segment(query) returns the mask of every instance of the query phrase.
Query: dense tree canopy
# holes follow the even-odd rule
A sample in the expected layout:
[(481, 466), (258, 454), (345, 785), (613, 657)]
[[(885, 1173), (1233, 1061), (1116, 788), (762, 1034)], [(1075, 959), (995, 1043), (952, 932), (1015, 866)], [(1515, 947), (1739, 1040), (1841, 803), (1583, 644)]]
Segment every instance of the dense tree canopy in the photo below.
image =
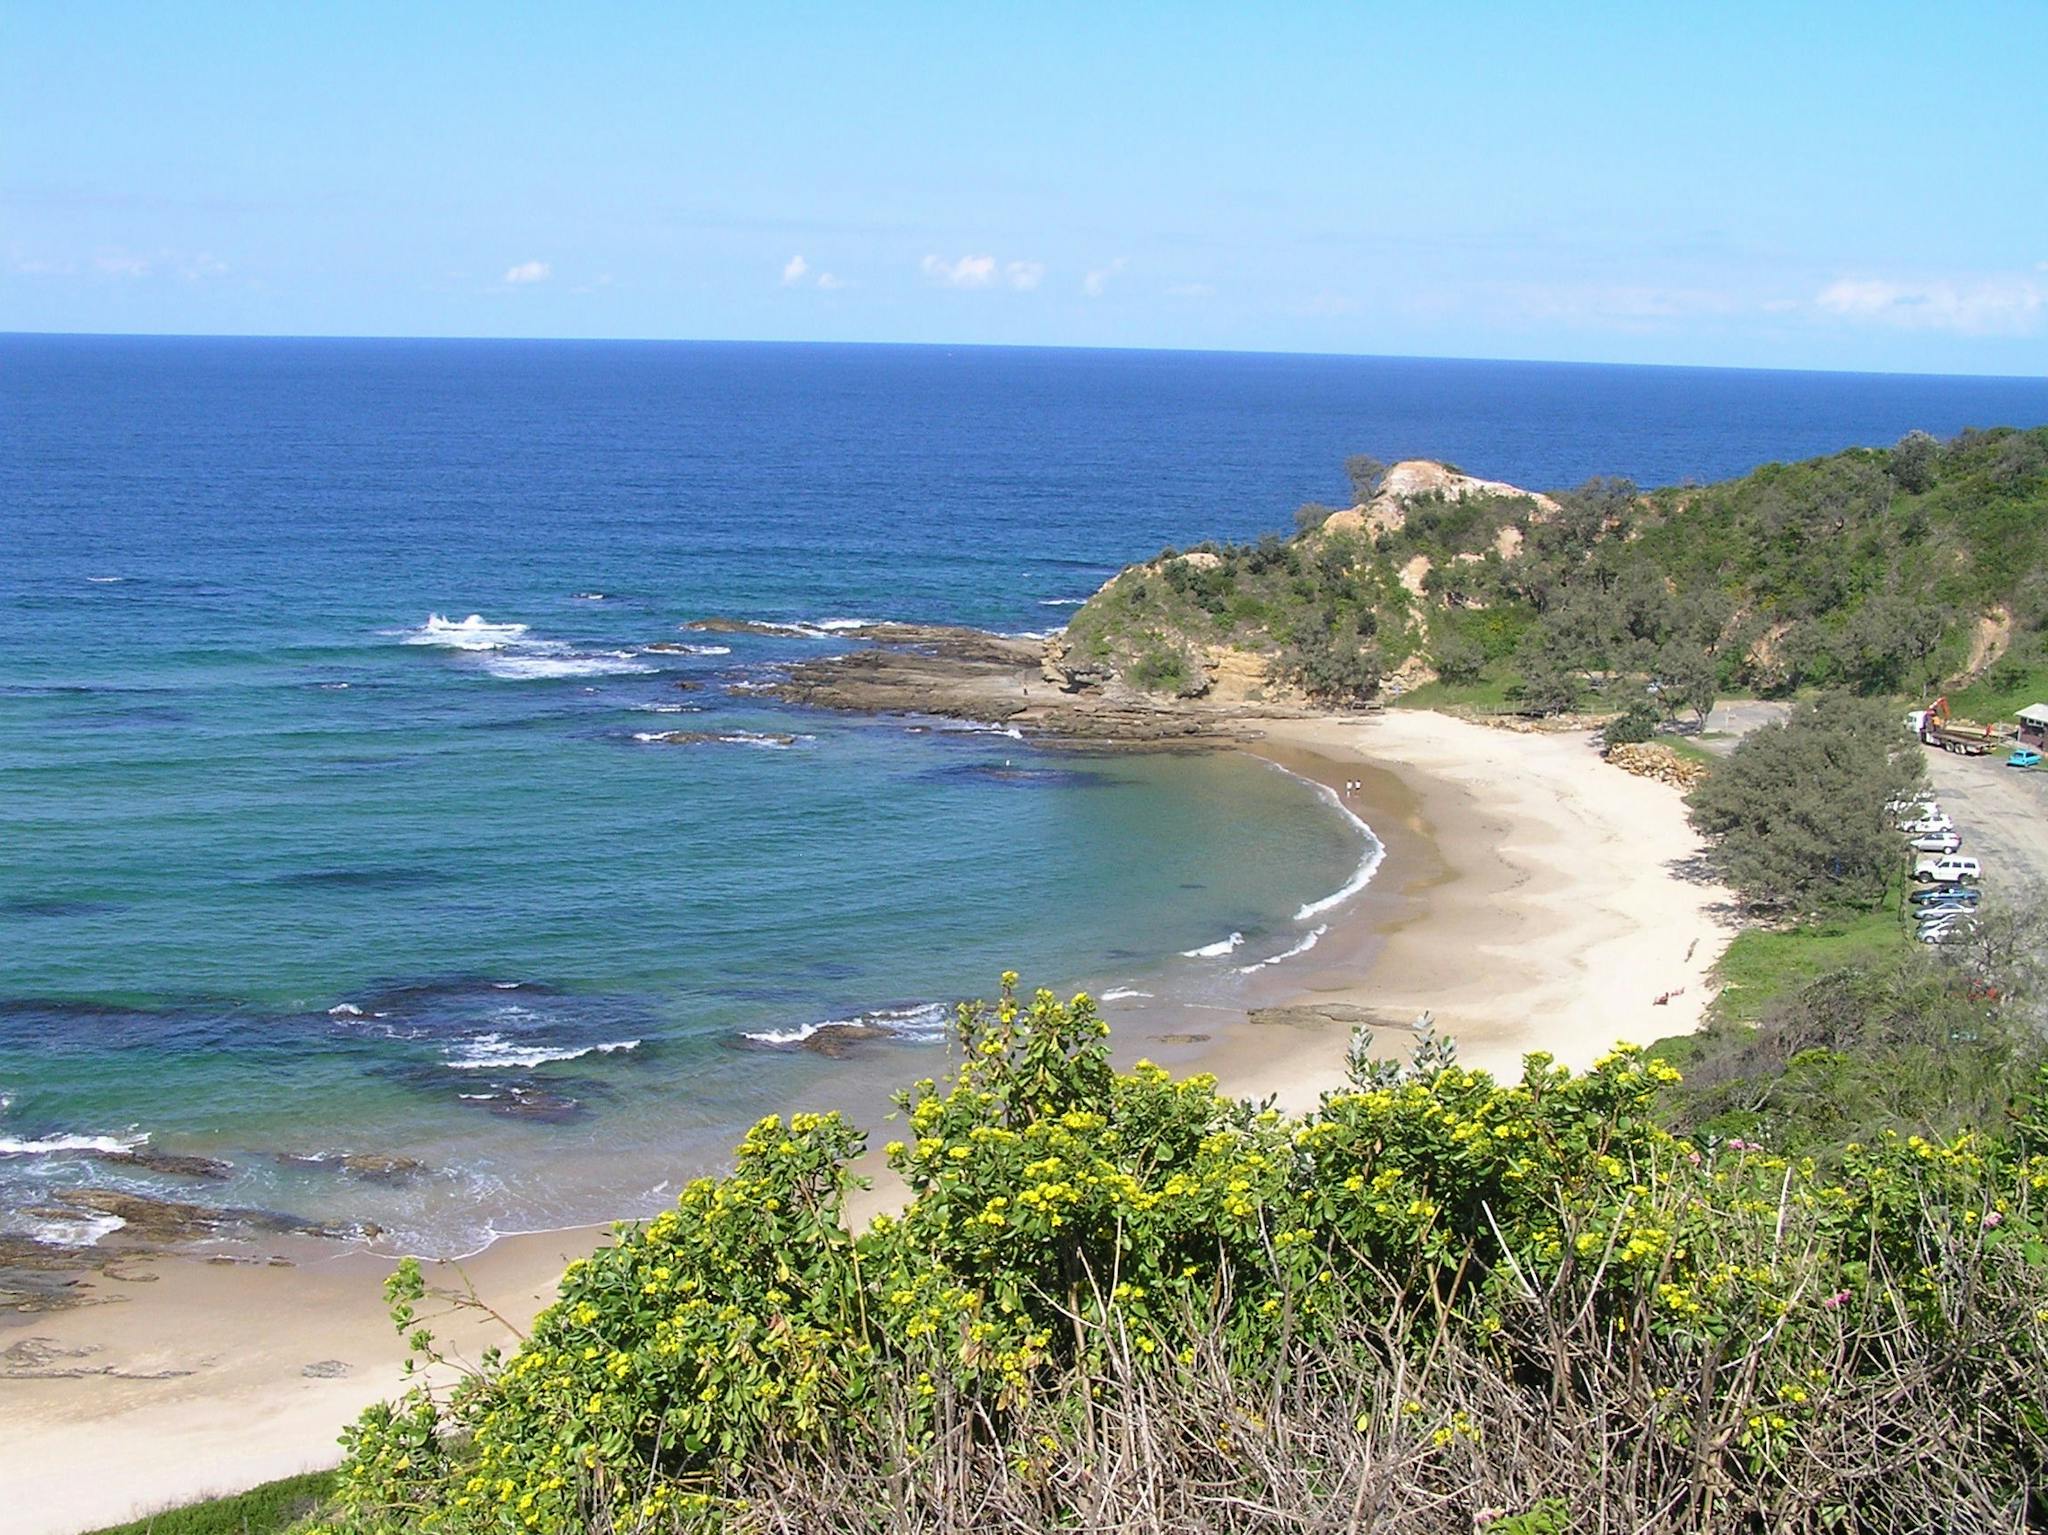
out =
[(1924, 780), (1923, 753), (1887, 704), (1840, 695), (1828, 695), (1796, 707), (1785, 722), (1764, 727), (1744, 738), (1724, 764), (1691, 792), (1691, 820), (1711, 843), (1710, 860), (1720, 877), (1753, 905), (1808, 910), (1834, 901), (1875, 901), (1899, 872), (1903, 849), (1886, 806)]

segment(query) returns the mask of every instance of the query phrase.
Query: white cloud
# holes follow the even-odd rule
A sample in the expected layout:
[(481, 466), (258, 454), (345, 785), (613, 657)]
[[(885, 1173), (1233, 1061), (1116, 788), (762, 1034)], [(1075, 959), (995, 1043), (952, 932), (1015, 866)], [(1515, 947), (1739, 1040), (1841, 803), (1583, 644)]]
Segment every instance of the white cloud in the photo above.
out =
[(1020, 291), (1036, 290), (1048, 271), (1044, 263), (1028, 260), (1012, 260), (1002, 264), (991, 254), (970, 254), (951, 261), (936, 255), (925, 255), (919, 267), (928, 278), (951, 287), (966, 289), (978, 289), (1004, 285)]
[(997, 261), (992, 255), (969, 255), (950, 262), (936, 255), (928, 255), (923, 258), (921, 269), (926, 276), (949, 286), (960, 288), (978, 288), (990, 286), (997, 278)]
[(1912, 329), (1944, 330), (1967, 335), (2030, 334), (2048, 312), (2048, 287), (2030, 277), (2013, 275), (1964, 279), (1899, 280), (1855, 277), (1841, 278), (1823, 288), (1814, 300), (1820, 311), (1845, 319)]
[(1166, 294), (1171, 297), (1187, 299), (1204, 299), (1214, 296), (1216, 290), (1212, 285), (1204, 283), (1176, 283), (1168, 286), (1165, 290)]
[(150, 259), (123, 252), (113, 252), (100, 254), (94, 261), (95, 268), (105, 275), (124, 278), (138, 278), (148, 275), (151, 269)]
[(816, 284), (821, 290), (834, 291), (842, 288), (847, 284), (833, 272), (826, 271), (819, 274), (816, 280)]
[(1111, 279), (1124, 270), (1126, 259), (1119, 256), (1103, 267), (1086, 272), (1082, 285), (1084, 293), (1091, 298), (1101, 297)]
[(546, 280), (553, 274), (550, 263), (537, 260), (529, 260), (510, 267), (505, 273), (502, 280), (505, 285), (532, 285)]
[(809, 271), (808, 262), (800, 253), (791, 257), (782, 270), (781, 281), (784, 286), (793, 286), (802, 281)]

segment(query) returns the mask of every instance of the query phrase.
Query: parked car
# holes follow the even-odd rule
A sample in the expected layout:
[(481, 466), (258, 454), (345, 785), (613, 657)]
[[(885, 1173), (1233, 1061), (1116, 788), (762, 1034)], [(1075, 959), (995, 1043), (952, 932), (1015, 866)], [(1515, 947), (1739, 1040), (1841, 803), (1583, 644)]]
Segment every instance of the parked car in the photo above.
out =
[(1954, 822), (1945, 814), (1936, 812), (1903, 822), (1897, 828), (1902, 832), (1910, 836), (1945, 833), (1954, 831)]
[[(1979, 906), (1967, 902), (1935, 903), (1918, 909), (1913, 914), (1917, 923), (1924, 924), (1957, 920), (1975, 920), (1982, 914)], [(1964, 888), (1959, 886), (1949, 886), (1949, 890)]]
[(1913, 837), (1908, 844), (1914, 851), (1923, 853), (1946, 854), (1957, 852), (1963, 843), (1960, 835), (1952, 831), (1924, 833)]
[(1952, 902), (1926, 906), (1919, 909), (1914, 913), (1916, 924), (1924, 926), (1967, 919), (1974, 921), (1979, 915), (1979, 909), (1974, 905), (1962, 902)]
[(1980, 891), (1973, 887), (1958, 885), (1935, 886), (1912, 892), (1908, 898), (1910, 903), (1916, 907), (1943, 905), (1976, 905), (1981, 897)]
[(2013, 749), (2006, 760), (2007, 767), (2030, 769), (2040, 767), (2042, 760), (2042, 753), (2034, 748), (2021, 746)]
[(1979, 861), (1975, 857), (1952, 856), (1926, 857), (1917, 861), (1913, 871), (1914, 880), (1921, 883), (1960, 884), (1976, 882), (1981, 876)]
[(1959, 923), (1933, 924), (1918, 929), (1915, 936), (1920, 942), (1936, 945), (1965, 941), (1976, 933), (1976, 923)]

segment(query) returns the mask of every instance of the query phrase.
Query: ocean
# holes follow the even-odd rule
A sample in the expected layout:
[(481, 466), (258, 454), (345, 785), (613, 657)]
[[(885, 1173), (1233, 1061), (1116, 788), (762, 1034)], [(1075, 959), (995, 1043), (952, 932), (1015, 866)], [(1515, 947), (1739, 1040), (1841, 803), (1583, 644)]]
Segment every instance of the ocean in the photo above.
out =
[[(1299, 947), (1321, 906), (1371, 867), (1374, 840), (1314, 787), (1239, 755), (1058, 755), (989, 729), (798, 712), (753, 691), (781, 665), (847, 648), (846, 624), (885, 617), (1043, 632), (1123, 564), (1166, 546), (1287, 528), (1300, 501), (1342, 499), (1344, 456), (1433, 457), (1539, 489), (1615, 472), (1648, 484), (1712, 478), (1907, 432), (2048, 421), (2048, 383), (2029, 381), (1250, 355), (790, 345), (174, 339), (0, 336), (0, 1230), (76, 1240), (96, 1225), (49, 1214), (52, 1189), (79, 1182), (384, 1226), (388, 1246), (461, 1253), (496, 1233), (651, 1212), (762, 1112), (840, 1092), (849, 1071), (933, 1072), (948, 1005), (1015, 967), (1032, 983), (1228, 997), (1242, 965)], [(232, 1171), (202, 1184), (108, 1163), (94, 1153), (131, 1145), (225, 1159)], [(863, 1019), (890, 1036), (855, 1066), (801, 1048), (823, 1022)], [(350, 1177), (337, 1159), (363, 1152), (418, 1158), (423, 1172), (383, 1182)], [(716, 614), (786, 626), (779, 634), (702, 634), (680, 626)], [(687, 746), (648, 739), (677, 728), (713, 737)]]

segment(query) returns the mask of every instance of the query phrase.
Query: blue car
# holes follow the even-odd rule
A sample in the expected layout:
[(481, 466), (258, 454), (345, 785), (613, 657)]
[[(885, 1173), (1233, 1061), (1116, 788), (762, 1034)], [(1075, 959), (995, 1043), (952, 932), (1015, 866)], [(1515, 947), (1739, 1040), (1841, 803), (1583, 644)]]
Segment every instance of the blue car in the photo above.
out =
[(2034, 748), (2021, 746), (2013, 748), (2005, 762), (2008, 767), (2027, 769), (2038, 767), (2042, 761), (2042, 753)]
[(1932, 887), (1912, 892), (1908, 898), (1912, 905), (1922, 908), (1941, 905), (1975, 905), (1981, 898), (1981, 892), (1975, 887), (1957, 884)]

